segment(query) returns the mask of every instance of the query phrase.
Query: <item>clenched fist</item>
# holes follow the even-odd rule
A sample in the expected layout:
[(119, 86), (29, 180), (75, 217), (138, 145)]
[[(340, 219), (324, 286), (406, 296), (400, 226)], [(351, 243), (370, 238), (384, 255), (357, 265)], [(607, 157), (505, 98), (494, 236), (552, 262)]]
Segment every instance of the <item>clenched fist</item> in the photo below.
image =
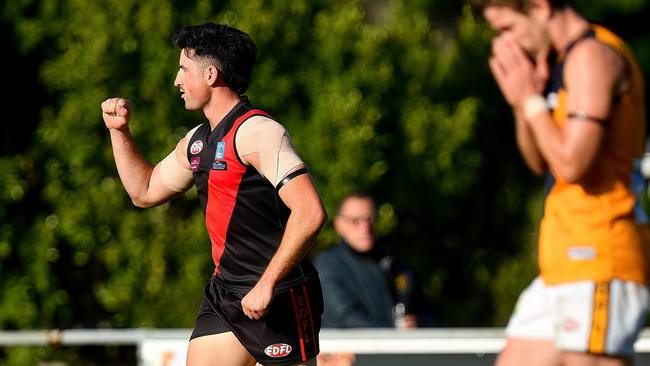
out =
[(249, 293), (244, 296), (241, 301), (241, 305), (244, 313), (248, 318), (258, 320), (263, 318), (267, 314), (268, 307), (272, 300), (273, 294), (273, 287), (264, 284), (260, 282), (258, 282)]
[(120, 130), (126, 127), (130, 118), (130, 103), (127, 99), (116, 97), (118, 98), (110, 98), (104, 101), (101, 105), (103, 118), (107, 128)]

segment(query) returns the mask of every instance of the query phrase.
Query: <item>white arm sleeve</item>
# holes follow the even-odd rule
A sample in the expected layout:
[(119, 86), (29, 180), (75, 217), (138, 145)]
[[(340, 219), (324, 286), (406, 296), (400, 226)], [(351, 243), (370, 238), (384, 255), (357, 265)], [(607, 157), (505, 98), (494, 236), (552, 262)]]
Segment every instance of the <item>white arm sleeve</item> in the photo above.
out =
[(176, 151), (174, 150), (159, 163), (162, 182), (170, 189), (176, 192), (185, 192), (192, 186), (193, 180), (193, 174), (191, 170), (184, 167), (178, 162), (176, 155)]
[(258, 171), (272, 183), (276, 188), (280, 181), (299, 166), (304, 163), (301, 158), (297, 155), (290, 137), (286, 129), (281, 125), (272, 119), (262, 116), (254, 116), (247, 120), (240, 126), (236, 136), (235, 142), (239, 156), (243, 162), (248, 163), (246, 157), (252, 154), (259, 154), (259, 164)]
[[(181, 144), (180, 141), (175, 150), (174, 150), (159, 163), (161, 180), (170, 190), (177, 192), (185, 192), (193, 185), (193, 172), (189, 169), (183, 166), (178, 160), (179, 159), (177, 150)], [(184, 139), (189, 141), (194, 133), (200, 125), (194, 128), (187, 133)], [(186, 152), (180, 152), (182, 156), (186, 156)]]

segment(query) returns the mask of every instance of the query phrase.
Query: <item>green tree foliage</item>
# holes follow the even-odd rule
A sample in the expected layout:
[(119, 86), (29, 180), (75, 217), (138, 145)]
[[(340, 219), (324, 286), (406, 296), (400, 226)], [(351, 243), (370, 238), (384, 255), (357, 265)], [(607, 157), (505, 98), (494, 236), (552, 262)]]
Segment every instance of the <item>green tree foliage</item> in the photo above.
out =
[[(185, 111), (173, 84), (179, 53), (170, 37), (179, 26), (210, 21), (228, 23), (249, 33), (258, 46), (258, 60), (248, 97), (288, 126), (299, 152), (309, 164), (331, 216), (343, 194), (363, 188), (378, 198), (380, 231), (417, 270), (440, 325), (503, 325), (520, 290), (534, 275), (535, 221), (540, 217), (541, 180), (528, 174), (515, 148), (511, 116), (488, 72), (487, 61), (491, 32), (460, 3), (438, 0), (296, 0), (246, 1), (15, 0), (3, 3), (1, 16), (4, 63), (16, 95), (2, 102), (18, 116), (3, 125), (0, 173), (0, 323), (3, 329), (71, 327), (192, 327), (202, 288), (213, 272), (208, 239), (194, 190), (161, 207), (143, 210), (133, 207), (118, 178), (99, 107), (103, 98), (125, 96), (133, 102), (132, 131), (142, 152), (152, 163), (161, 160), (188, 130), (204, 120), (201, 114)], [(586, 2), (595, 19), (620, 25), (615, 30), (629, 36), (644, 66), (650, 62), (647, 32), (638, 14), (648, 14), (648, 0)], [(336, 236), (329, 226), (322, 233), (312, 254), (334, 243)], [(28, 364), (45, 353), (18, 351), (7, 357)], [(633, 17), (637, 23), (623, 24), (625, 17)]]

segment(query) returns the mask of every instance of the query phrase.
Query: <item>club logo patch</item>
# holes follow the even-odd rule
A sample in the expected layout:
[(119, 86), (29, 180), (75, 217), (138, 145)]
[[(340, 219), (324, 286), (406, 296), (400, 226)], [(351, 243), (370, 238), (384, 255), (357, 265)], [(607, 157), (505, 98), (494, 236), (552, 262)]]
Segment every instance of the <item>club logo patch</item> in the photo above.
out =
[(203, 144), (202, 140), (197, 140), (191, 145), (190, 150), (191, 154), (193, 154), (195, 155), (201, 152), (203, 148)]
[(225, 151), (225, 142), (222, 141), (217, 143), (216, 151), (215, 156), (215, 160), (224, 159)]
[(212, 169), (215, 170), (227, 170), (227, 166), (226, 162), (222, 161), (214, 161), (212, 165)]
[(292, 350), (292, 348), (290, 345), (282, 343), (278, 343), (278, 344), (269, 345), (264, 351), (264, 353), (268, 356), (273, 358), (277, 358), (284, 357), (290, 354)]
[(191, 157), (190, 161), (191, 169), (194, 173), (195, 172), (197, 171), (200, 164), (200, 157)]
[(588, 261), (596, 259), (596, 248), (589, 246), (572, 246), (567, 249), (567, 255), (570, 260), (577, 261)]

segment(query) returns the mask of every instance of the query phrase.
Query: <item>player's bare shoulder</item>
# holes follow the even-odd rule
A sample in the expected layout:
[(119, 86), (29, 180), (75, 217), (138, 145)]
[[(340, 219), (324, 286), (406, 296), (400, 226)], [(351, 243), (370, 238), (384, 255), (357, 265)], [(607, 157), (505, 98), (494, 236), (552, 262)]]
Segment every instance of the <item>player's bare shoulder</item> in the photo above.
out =
[(622, 56), (612, 47), (594, 38), (587, 38), (579, 42), (574, 46), (566, 57), (565, 66), (566, 74), (565, 78), (569, 81), (572, 79), (585, 80), (590, 79), (613, 85), (620, 85), (625, 79), (626, 71), (626, 65)]

